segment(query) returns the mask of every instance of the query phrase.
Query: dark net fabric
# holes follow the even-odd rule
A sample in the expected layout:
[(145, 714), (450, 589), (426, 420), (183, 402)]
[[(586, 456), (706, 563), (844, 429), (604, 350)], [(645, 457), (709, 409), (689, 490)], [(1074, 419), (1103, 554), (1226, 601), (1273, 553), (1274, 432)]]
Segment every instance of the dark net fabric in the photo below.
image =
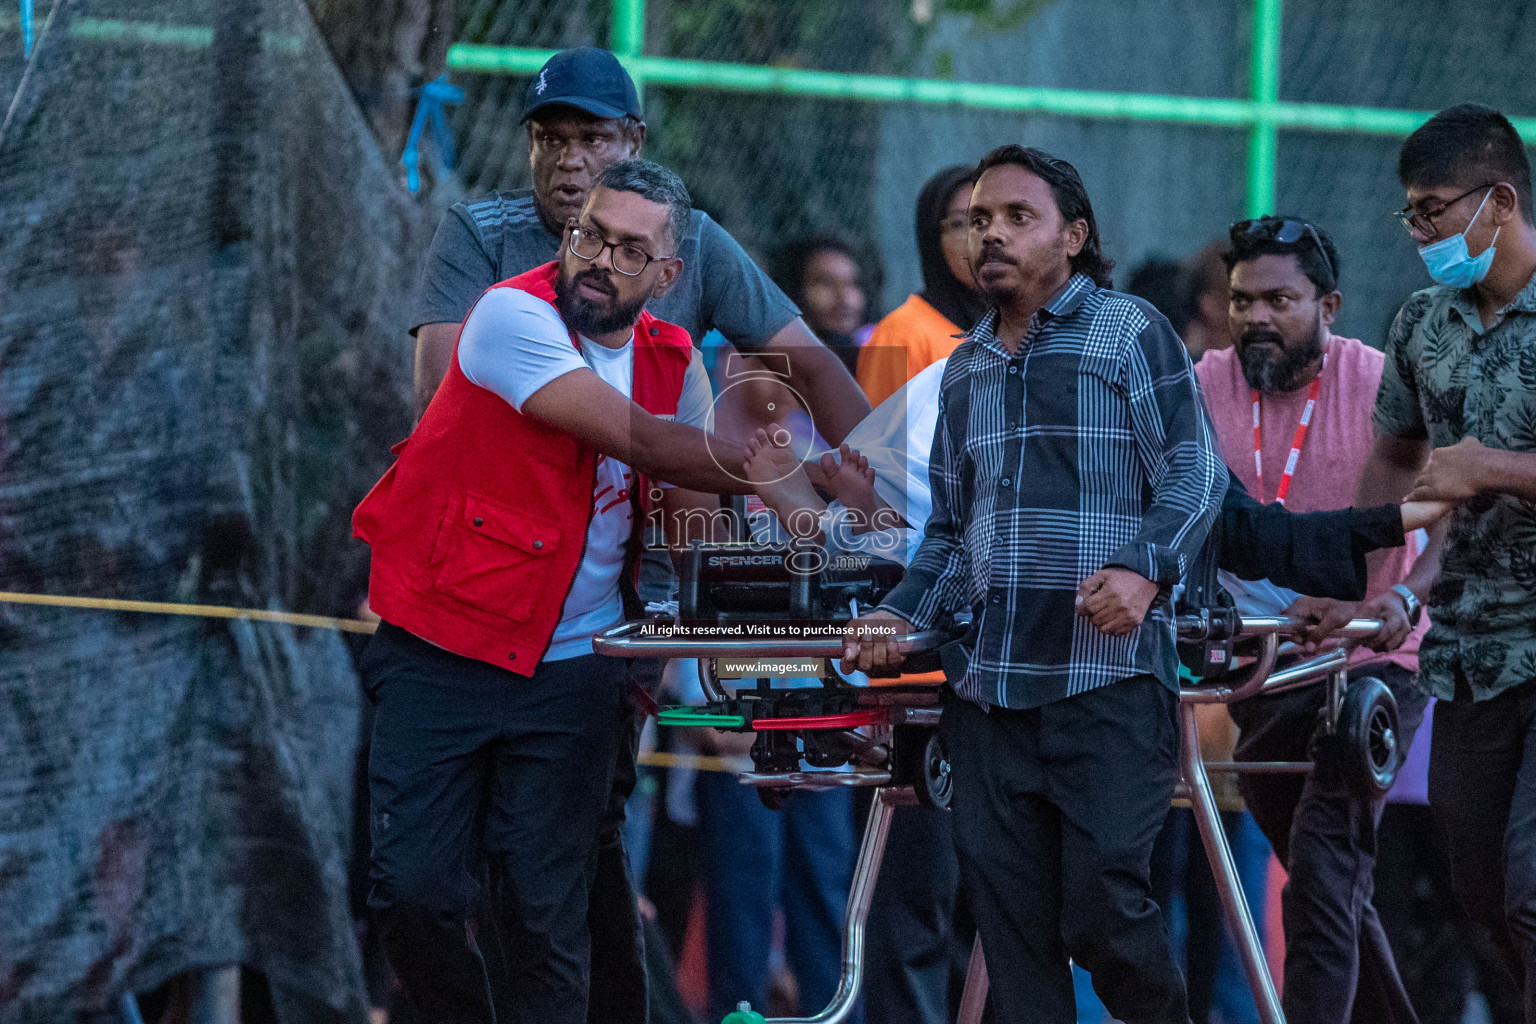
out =
[[(366, 585), (366, 548), (349, 541), (348, 515), (408, 429), (409, 346), (401, 328), (415, 265), (430, 230), (401, 192), (300, 0), (65, 0), (51, 9), (25, 77), (0, 64), (13, 93), (0, 141), (0, 454), (0, 590), (354, 613)], [(0, 1019), (55, 1022), (106, 1011), (127, 987), (143, 991), (190, 967), (241, 962), (267, 975), (280, 1021), (364, 1021), (366, 1006), (348, 896), (353, 778), (362, 697), (348, 647), (337, 633), (275, 625), (0, 605)]]

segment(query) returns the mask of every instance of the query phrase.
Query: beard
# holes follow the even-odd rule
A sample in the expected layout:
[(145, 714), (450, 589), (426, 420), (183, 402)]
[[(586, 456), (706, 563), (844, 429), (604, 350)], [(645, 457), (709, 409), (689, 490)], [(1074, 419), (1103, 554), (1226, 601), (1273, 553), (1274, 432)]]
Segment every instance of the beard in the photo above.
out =
[(1244, 377), (1250, 387), (1262, 393), (1286, 392), (1297, 389), (1304, 383), (1308, 367), (1324, 354), (1323, 330), (1320, 324), (1308, 340), (1294, 345), (1285, 345), (1281, 335), (1271, 331), (1246, 331), (1238, 342), (1238, 354)]
[[(590, 337), (612, 333), (634, 325), (649, 296), (641, 296), (627, 303), (620, 301), (606, 273), (594, 268), (570, 275), (563, 265), (555, 280), (556, 308), (567, 325), (580, 334)], [(604, 300), (595, 300), (578, 293), (577, 282), (585, 282), (605, 292), (608, 297)]]
[(971, 264), (972, 275), (977, 287), (993, 304), (1006, 304), (1014, 297), (1018, 289), (1017, 284), (1010, 284), (993, 281), (983, 283), (982, 270), (990, 263), (996, 263), (1018, 267), (1018, 261), (997, 247), (985, 247), (977, 256)]
[[(1054, 241), (1032, 251), (1009, 252), (998, 246), (984, 247), (971, 264), (976, 287), (993, 304), (1006, 305), (1018, 298), (1019, 294), (1040, 281), (1052, 279), (1063, 262), (1071, 264), (1066, 255), (1065, 230)], [(1013, 266), (1016, 270), (1015, 279), (1010, 282), (984, 280), (983, 269), (993, 262)]]

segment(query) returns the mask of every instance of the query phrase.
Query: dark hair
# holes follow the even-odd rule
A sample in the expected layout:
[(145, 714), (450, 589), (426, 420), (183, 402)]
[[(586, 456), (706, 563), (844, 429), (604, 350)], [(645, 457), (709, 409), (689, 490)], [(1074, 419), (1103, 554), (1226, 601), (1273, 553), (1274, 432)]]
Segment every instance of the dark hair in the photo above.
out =
[(1236, 265), (1266, 255), (1293, 256), (1302, 272), (1314, 286), (1319, 297), (1337, 289), (1339, 284), (1340, 264), (1336, 246), (1329, 234), (1321, 228), (1298, 217), (1276, 216), (1262, 219), (1275, 222), (1287, 220), (1309, 224), (1316, 235), (1315, 242), (1312, 233), (1303, 231), (1297, 240), (1285, 243), (1267, 233), (1235, 235), (1222, 257), (1229, 274)]
[(972, 165), (954, 165), (940, 170), (924, 184), (917, 199), (915, 215), (916, 236), (923, 286), (920, 297), (961, 330), (970, 330), (988, 309), (990, 303), (978, 289), (959, 280), (951, 270), (943, 252), (941, 226), (956, 190), (973, 187), (977, 172)]
[(1168, 319), (1176, 332), (1182, 336), (1189, 325), (1198, 315), (1197, 297), (1198, 287), (1195, 273), (1181, 261), (1153, 256), (1133, 271), (1125, 287), (1126, 292), (1149, 302)]
[(1397, 171), (1402, 186), (1474, 188), (1484, 182), (1507, 182), (1514, 187), (1523, 219), (1529, 224), (1533, 222), (1531, 172), (1528, 156), (1518, 132), (1504, 115), (1485, 105), (1467, 102), (1438, 112), (1409, 136), (1401, 147)]
[(619, 162), (602, 171), (595, 180), (594, 187), (603, 187), (611, 190), (634, 193), (649, 201), (667, 205), (669, 209), (668, 227), (675, 246), (687, 232), (692, 209), (691, 196), (681, 179), (672, 171), (656, 163), (641, 158)]
[(1098, 228), (1086, 189), (1077, 170), (1069, 163), (1054, 157), (1036, 148), (1011, 144), (996, 148), (983, 157), (976, 170), (978, 180), (985, 171), (1000, 165), (1020, 166), (1044, 180), (1050, 187), (1059, 212), (1067, 224), (1080, 219), (1087, 223), (1088, 234), (1080, 252), (1069, 261), (1073, 272), (1087, 275), (1102, 288), (1111, 288), (1114, 261), (1103, 257)]
[(858, 268), (862, 285), (866, 274), (864, 257), (851, 242), (840, 236), (828, 232), (798, 237), (780, 247), (774, 254), (770, 264), (770, 276), (797, 306), (803, 303), (806, 274), (811, 258), (826, 251), (846, 256)]

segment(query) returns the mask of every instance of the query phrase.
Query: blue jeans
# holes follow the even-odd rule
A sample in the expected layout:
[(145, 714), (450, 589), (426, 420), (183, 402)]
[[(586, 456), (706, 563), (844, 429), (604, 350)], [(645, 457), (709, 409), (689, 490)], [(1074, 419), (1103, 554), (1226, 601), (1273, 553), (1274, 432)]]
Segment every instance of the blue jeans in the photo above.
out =
[[(766, 1014), (770, 973), (769, 958), (776, 909), (784, 911), (786, 960), (799, 986), (802, 1013), (818, 1013), (834, 996), (840, 975), (842, 927), (857, 847), (850, 790), (792, 791), (778, 811), (767, 811), (753, 790), (728, 773), (704, 772), (698, 776), (696, 794), (700, 819), (700, 867), (705, 886), (710, 1018), (717, 1020), (744, 1000)], [(856, 1024), (863, 1019), (861, 1010), (848, 1019)]]

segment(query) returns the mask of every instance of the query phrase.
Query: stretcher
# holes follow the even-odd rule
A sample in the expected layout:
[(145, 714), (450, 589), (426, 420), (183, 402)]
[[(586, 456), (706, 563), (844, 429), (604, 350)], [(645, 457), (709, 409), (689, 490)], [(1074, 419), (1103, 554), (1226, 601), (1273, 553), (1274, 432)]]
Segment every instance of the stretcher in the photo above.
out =
[[(744, 1004), (722, 1024), (839, 1024), (854, 1008), (862, 982), (865, 928), (895, 806), (916, 803), (944, 810), (951, 794), (950, 766), (939, 731), (939, 686), (896, 682), (854, 685), (837, 674), (829, 663), (842, 655), (842, 641), (830, 630), (868, 608), (900, 577), (901, 567), (875, 561), (850, 567), (806, 566), (802, 548), (753, 546), (693, 548), (682, 567), (678, 617), (625, 623), (594, 638), (594, 650), (610, 657), (697, 658), (706, 705), (661, 710), (659, 724), (753, 733), (752, 769), (738, 775), (770, 808), (794, 788), (873, 786), (872, 806), (858, 854), (845, 917), (840, 984), (829, 1005), (813, 1016), (766, 1019)], [(1300, 626), (1287, 617), (1244, 617), (1229, 608), (1190, 609), (1175, 618), (1185, 660), (1225, 670), (1179, 692), (1180, 780), (1176, 796), (1190, 801), (1223, 907), (1263, 1024), (1283, 1024), (1284, 1017), (1220, 819), (1208, 776), (1213, 772), (1306, 772), (1311, 762), (1203, 762), (1195, 707), (1322, 684), (1327, 688), (1318, 732), (1342, 736), (1347, 781), (1362, 797), (1385, 794), (1401, 761), (1395, 700), (1379, 679), (1347, 680), (1348, 647), (1336, 644), (1277, 670), (1283, 640)], [(763, 677), (732, 695), (721, 683), (717, 665), (724, 659), (795, 659), (824, 659), (820, 687), (786, 689)], [(971, 958), (957, 1024), (979, 1024), (989, 982), (979, 938)], [(932, 664), (964, 635), (963, 623), (897, 638), (912, 650), (908, 660)], [(1370, 637), (1381, 623), (1356, 619), (1334, 634), (1339, 642)], [(762, 625), (824, 623), (823, 635), (795, 637)]]

